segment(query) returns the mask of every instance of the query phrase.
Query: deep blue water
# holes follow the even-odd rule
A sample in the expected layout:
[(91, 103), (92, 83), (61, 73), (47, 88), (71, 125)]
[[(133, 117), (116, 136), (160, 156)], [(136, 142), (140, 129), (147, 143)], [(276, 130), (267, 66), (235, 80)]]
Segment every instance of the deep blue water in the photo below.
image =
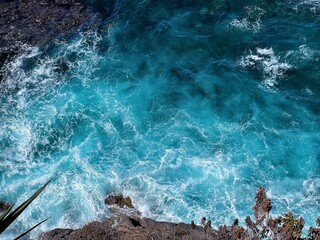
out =
[(273, 205), (272, 212), (275, 216), (290, 211), (302, 215), (308, 228), (320, 213), (320, 0), (211, 1), (124, 1), (117, 0), (111, 17), (106, 17), (111, 8), (107, 1), (86, 2), (100, 11), (88, 26), (67, 38), (58, 39), (43, 48), (28, 48), (27, 52), (8, 65), (10, 73), (0, 87), (0, 173), (1, 199), (20, 203), (48, 179), (53, 176), (54, 180), (45, 191), (26, 211), (8, 234), (15, 237), (22, 230), (49, 216), (53, 217), (40, 227), (34, 234), (57, 227), (78, 227), (91, 220), (102, 219), (110, 214), (104, 205), (104, 197), (111, 192), (119, 192), (131, 197), (135, 205), (144, 215), (160, 220), (189, 222), (194, 219), (197, 223), (203, 216), (211, 219), (214, 226), (231, 223), (235, 217), (244, 220), (246, 215), (252, 215), (255, 194), (260, 186), (265, 187)]

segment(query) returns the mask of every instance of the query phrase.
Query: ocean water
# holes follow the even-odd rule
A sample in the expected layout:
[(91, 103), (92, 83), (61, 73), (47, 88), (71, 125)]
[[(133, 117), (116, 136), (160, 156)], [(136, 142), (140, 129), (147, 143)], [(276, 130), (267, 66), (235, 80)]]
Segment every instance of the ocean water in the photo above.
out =
[(50, 216), (49, 220), (34, 231), (32, 236), (53, 228), (77, 228), (92, 220), (100, 220), (111, 215), (103, 202), (108, 193), (116, 192), (130, 196), (134, 204), (143, 215), (159, 220), (189, 222), (194, 219), (197, 223), (204, 216), (212, 220), (213, 225), (230, 224), (236, 217), (243, 222), (247, 215), (252, 215), (255, 194), (260, 186), (265, 187), (272, 202), (272, 215), (276, 216), (289, 211), (303, 216), (306, 222), (306, 230), (313, 224), (320, 212), (320, 1), (312, 0), (180, 1), (119, 0), (113, 1), (89, 1), (85, 3), (98, 10), (91, 22), (76, 33), (56, 40), (44, 47), (26, 47), (26, 52), (7, 65), (8, 75), (0, 85), (0, 199), (19, 204), (51, 177), (53, 181), (8, 231), (4, 237), (16, 236), (23, 230)]

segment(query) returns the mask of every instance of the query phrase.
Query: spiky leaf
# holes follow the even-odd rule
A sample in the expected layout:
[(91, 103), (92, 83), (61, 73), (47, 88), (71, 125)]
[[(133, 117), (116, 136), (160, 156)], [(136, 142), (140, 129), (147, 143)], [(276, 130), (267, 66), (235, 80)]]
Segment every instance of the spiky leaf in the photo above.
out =
[(44, 190), (51, 181), (53, 179), (51, 179), (47, 182), (38, 190), (28, 199), (23, 203), (16, 209), (4, 218), (0, 223), (0, 234), (11, 224), (12, 224), (17, 217), (21, 214), (36, 197)]
[(35, 228), (39, 226), (41, 224), (49, 219), (50, 219), (50, 217), (46, 219), (37, 224), (25, 232), (20, 235), (13, 240), (17, 240), (21, 238), (27, 234)]

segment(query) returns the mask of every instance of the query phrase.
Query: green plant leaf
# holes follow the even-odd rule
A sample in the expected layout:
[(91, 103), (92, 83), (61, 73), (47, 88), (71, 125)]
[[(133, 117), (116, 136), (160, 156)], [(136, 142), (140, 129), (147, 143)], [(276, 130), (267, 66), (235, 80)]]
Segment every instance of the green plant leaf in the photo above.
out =
[(52, 178), (47, 182), (39, 189), (28, 199), (23, 203), (16, 209), (4, 218), (0, 223), (0, 234), (11, 224), (12, 224), (17, 217), (21, 214), (36, 197), (47, 187), (47, 185), (51, 182)]
[(12, 240), (17, 240), (21, 238), (27, 234), (35, 228), (39, 226), (41, 224), (49, 219), (50, 219), (50, 217), (46, 219), (37, 224), (25, 232), (20, 235), (14, 239)]

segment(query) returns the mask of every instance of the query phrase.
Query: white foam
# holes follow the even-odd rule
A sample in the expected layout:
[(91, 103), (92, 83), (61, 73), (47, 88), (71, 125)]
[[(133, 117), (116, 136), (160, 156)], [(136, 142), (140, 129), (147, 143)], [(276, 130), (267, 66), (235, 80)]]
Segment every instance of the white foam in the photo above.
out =
[(302, 56), (302, 57), (306, 59), (310, 59), (313, 58), (313, 57), (315, 53), (309, 46), (305, 45), (301, 45), (300, 47), (299, 45), (299, 52)]
[(286, 62), (282, 62), (280, 57), (276, 56), (272, 48), (257, 48), (254, 52), (250, 50), (248, 56), (242, 57), (238, 63), (240, 67), (257, 69), (262, 72), (263, 76), (263, 84), (270, 87), (274, 87), (278, 84), (278, 80), (284, 78), (288, 70), (293, 70), (294, 66)]
[(241, 19), (233, 19), (229, 24), (230, 27), (232, 28), (236, 28), (243, 31), (251, 31), (255, 33), (259, 32), (260, 28), (261, 30), (262, 23), (261, 18), (265, 13), (266, 12), (262, 9), (256, 6), (247, 6), (246, 8), (245, 6), (246, 15), (247, 16)]
[(320, 1), (318, 0), (305, 0), (301, 1), (301, 0), (299, 2), (294, 5), (293, 9), (298, 10), (302, 9), (304, 10), (308, 10), (312, 12), (313, 13), (317, 13), (320, 9)]
[(179, 156), (179, 154), (176, 150), (172, 149), (165, 149), (165, 153), (161, 158), (160, 164), (160, 168), (164, 168), (169, 167), (175, 169), (180, 167), (182, 162), (182, 160)]

